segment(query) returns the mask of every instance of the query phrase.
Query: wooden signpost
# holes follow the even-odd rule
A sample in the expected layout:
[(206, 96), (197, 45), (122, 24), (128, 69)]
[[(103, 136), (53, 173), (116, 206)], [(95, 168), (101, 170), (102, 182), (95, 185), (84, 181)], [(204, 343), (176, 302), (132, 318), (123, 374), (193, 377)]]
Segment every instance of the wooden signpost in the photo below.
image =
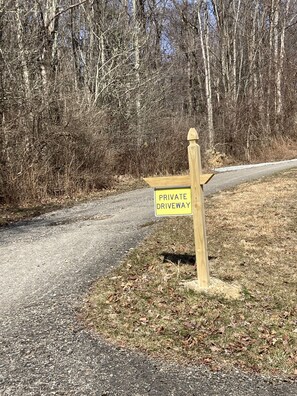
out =
[(190, 128), (187, 139), (189, 142), (188, 151), (189, 167), (190, 175), (182, 176), (157, 177), (147, 178), (143, 179), (152, 187), (155, 188), (155, 212), (157, 216), (193, 215), (195, 248), (198, 282), (199, 288), (204, 289), (209, 288), (210, 282), (206, 234), (205, 222), (203, 186), (212, 178), (213, 174), (201, 174), (201, 165), (200, 148), (198, 144), (198, 134), (195, 128)]

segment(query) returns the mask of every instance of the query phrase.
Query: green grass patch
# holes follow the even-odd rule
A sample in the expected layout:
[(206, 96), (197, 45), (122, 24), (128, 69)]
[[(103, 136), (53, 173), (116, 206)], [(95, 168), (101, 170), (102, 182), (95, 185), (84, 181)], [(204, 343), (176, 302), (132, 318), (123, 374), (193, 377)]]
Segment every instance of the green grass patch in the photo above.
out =
[[(296, 271), (297, 243), (297, 207), (296, 203), (297, 189), (297, 170), (291, 170), (258, 182), (243, 185), (231, 191), (223, 192), (206, 200), (207, 233), (211, 276), (230, 282), (235, 281), (243, 286), (242, 300), (230, 301), (221, 296), (214, 297), (185, 290), (181, 285), (183, 281), (196, 278), (195, 266), (185, 263), (181, 258), (194, 254), (192, 219), (188, 217), (169, 218), (155, 227), (153, 234), (131, 253), (121, 266), (97, 282), (87, 300), (83, 315), (88, 324), (105, 338), (124, 347), (139, 349), (160, 358), (194, 364), (206, 364), (214, 369), (229, 369), (235, 367), (245, 370), (289, 378), (297, 375), (297, 275)], [(174, 257), (172, 261), (163, 258)]]

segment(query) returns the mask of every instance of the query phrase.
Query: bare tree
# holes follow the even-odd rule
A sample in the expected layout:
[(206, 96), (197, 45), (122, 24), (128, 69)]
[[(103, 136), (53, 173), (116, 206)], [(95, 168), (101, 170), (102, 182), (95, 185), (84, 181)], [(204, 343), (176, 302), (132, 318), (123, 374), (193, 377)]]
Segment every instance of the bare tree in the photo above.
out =
[(198, 21), (201, 44), (202, 55), (204, 67), (205, 89), (206, 94), (207, 110), (208, 129), (209, 149), (213, 151), (214, 145), (214, 130), (213, 113), (212, 90), (211, 76), (210, 53), (210, 39), (209, 16), (209, 9), (206, 1), (200, 0), (198, 3)]
[[(180, 132), (194, 125), (202, 130), (201, 142), (204, 148), (216, 149), (251, 161), (257, 150), (275, 139), (294, 135), (296, 128), (297, 95), (294, 78), (295, 73), (297, 7), (294, 1), (258, 0), (168, 0), (161, 2), (154, 0), (0, 0), (0, 194), (8, 201), (21, 201), (101, 187), (112, 180), (112, 174), (119, 172), (137, 174), (180, 171), (186, 166), (179, 151), (184, 147)], [(169, 129), (172, 134), (171, 144), (165, 137)]]

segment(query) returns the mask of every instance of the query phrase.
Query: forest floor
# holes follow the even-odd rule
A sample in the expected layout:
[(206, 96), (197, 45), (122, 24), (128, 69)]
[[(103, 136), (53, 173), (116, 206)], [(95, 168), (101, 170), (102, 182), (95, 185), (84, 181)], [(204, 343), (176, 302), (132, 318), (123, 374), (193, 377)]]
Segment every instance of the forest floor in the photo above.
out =
[(230, 369), (236, 367), (248, 372), (254, 372), (284, 378), (297, 378), (297, 298), (296, 294), (297, 220), (297, 170), (293, 169), (264, 179), (241, 185), (231, 190), (219, 193), (206, 199), (206, 209), (209, 260), (211, 276), (226, 282), (241, 285), (242, 293), (240, 300), (228, 300), (221, 295), (211, 296), (186, 290), (182, 285), (185, 280), (195, 279), (194, 253), (192, 219), (188, 217), (169, 218), (158, 224), (153, 234), (131, 253), (122, 265), (96, 283), (87, 301), (82, 315), (89, 325), (108, 340), (125, 347), (144, 351), (156, 357), (191, 364), (205, 364), (214, 369)]

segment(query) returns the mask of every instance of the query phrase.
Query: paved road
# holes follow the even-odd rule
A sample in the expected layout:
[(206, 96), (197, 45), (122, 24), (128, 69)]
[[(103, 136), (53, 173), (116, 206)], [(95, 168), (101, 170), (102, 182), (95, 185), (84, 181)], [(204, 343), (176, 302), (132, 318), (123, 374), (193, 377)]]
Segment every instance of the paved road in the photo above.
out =
[[(152, 360), (143, 355), (114, 347), (82, 328), (76, 316), (83, 297), (94, 280), (110, 271), (121, 259), (129, 249), (134, 247), (151, 229), (144, 225), (153, 219), (152, 189), (142, 189), (51, 213), (10, 227), (0, 229), (0, 317), (1, 321), (0, 336), (0, 395), (22, 396), (33, 395), (96, 395), (161, 396), (198, 395), (217, 396), (269, 395), (282, 396), (297, 395), (297, 383), (278, 382), (256, 376), (247, 376), (237, 371), (230, 373), (213, 373), (202, 367), (181, 367)], [(205, 190), (208, 194), (286, 167), (297, 167), (297, 161), (289, 163), (217, 174)]]

